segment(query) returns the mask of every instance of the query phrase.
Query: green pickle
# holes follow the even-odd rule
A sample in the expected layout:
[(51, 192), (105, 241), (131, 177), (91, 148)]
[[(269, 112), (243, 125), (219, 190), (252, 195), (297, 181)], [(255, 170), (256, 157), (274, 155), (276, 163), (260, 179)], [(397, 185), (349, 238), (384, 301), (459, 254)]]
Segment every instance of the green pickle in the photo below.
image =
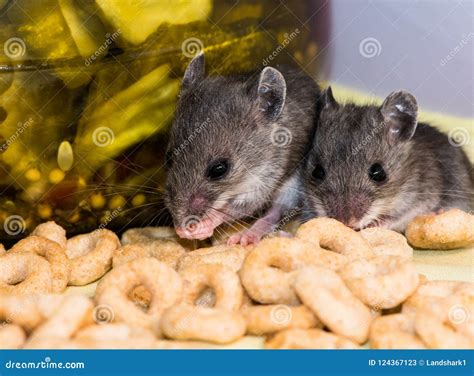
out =
[[(205, 51), (209, 74), (228, 74), (249, 72), (260, 68), (264, 65), (306, 63), (312, 60), (317, 50), (307, 27), (301, 26), (301, 22), (309, 12), (307, 1), (287, 1), (284, 5), (276, 1), (185, 0), (172, 2), (163, 0), (116, 1), (110, 0), (19, 0), (9, 2), (1, 1), (0, 32), (4, 45), (0, 52), (0, 217), (4, 225), (0, 229), (3, 241), (14, 240), (30, 232), (37, 224), (47, 220), (54, 220), (66, 228), (70, 234), (89, 231), (102, 225), (120, 231), (131, 225), (146, 225), (166, 222), (162, 194), (166, 172), (163, 166), (168, 133), (174, 114), (181, 78), (190, 60), (200, 51)], [(9, 230), (8, 220), (21, 217), (20, 229)]]

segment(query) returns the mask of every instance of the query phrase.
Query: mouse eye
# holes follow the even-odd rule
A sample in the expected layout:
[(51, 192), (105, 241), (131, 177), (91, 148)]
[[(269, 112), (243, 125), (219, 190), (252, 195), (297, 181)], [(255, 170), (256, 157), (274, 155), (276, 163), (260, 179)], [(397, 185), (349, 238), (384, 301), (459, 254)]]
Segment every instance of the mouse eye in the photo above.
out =
[(326, 176), (325, 170), (321, 164), (317, 164), (314, 169), (312, 173), (312, 177), (317, 181), (320, 182), (324, 180)]
[(206, 177), (210, 180), (219, 180), (226, 176), (227, 173), (229, 169), (229, 162), (225, 159), (219, 159), (212, 161), (208, 166), (206, 173)]
[(385, 171), (382, 166), (378, 163), (375, 163), (370, 167), (368, 172), (370, 179), (371, 179), (376, 182), (382, 182), (386, 180), (387, 176)]

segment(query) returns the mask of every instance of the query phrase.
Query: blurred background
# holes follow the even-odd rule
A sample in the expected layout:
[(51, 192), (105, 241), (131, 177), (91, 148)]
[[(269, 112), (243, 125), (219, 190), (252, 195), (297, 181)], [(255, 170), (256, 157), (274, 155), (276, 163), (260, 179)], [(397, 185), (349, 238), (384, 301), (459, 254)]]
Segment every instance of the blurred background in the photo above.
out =
[(403, 88), (414, 93), (423, 109), (469, 117), (473, 117), (474, 31), (473, 16), (474, 2), (470, 0), (465, 1), (453, 0), (390, 0), (386, 1), (366, 0), (331, 0), (318, 2), (320, 7), (319, 13), (329, 15), (329, 36), (326, 44), (321, 45), (321, 51), (327, 51), (327, 57), (320, 73), (332, 82), (348, 86), (367, 93), (383, 97), (394, 89)]

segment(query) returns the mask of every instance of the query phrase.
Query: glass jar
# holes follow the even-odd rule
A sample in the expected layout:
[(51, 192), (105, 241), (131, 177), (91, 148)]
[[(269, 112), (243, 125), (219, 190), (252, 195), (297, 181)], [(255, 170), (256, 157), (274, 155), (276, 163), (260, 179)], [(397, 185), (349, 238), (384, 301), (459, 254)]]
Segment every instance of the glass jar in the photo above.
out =
[(317, 43), (308, 23), (303, 23), (315, 6), (311, 1), (189, 0), (174, 3), (160, 0), (116, 1), (108, 0), (28, 0), (0, 1), (0, 34), (3, 47), (0, 52), (0, 212), (2, 239), (7, 240), (25, 236), (39, 223), (52, 219), (66, 228), (70, 234), (88, 231), (98, 227), (110, 227), (119, 232), (127, 227), (164, 223), (168, 221), (161, 194), (165, 177), (164, 154), (182, 75), (189, 61), (200, 51), (205, 51), (208, 74), (226, 74), (241, 73), (280, 63), (301, 65), (310, 73), (315, 73), (314, 57), (317, 53)]

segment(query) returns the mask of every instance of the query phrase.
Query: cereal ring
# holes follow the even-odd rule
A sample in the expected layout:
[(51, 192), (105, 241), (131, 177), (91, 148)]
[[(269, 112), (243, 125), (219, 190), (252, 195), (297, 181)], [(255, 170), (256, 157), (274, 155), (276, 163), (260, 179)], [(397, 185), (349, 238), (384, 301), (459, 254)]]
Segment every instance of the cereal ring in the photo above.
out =
[(63, 303), (67, 296), (62, 294), (38, 294), (30, 296), (31, 298), (36, 306), (36, 307), (40, 314), (44, 318), (48, 318), (52, 316), (59, 308)]
[(407, 299), (417, 289), (419, 282), (418, 274), (413, 263), (396, 256), (378, 256), (368, 259), (361, 259), (355, 260), (338, 271), (349, 288), (363, 303), (381, 310), (395, 307)]
[(166, 240), (156, 240), (144, 243), (137, 243), (126, 245), (116, 250), (113, 257), (113, 267), (116, 267), (132, 260), (143, 257), (153, 257), (174, 269), (176, 269), (178, 261), (187, 251), (178, 243), (170, 240)]
[(125, 245), (137, 243), (145, 243), (150, 242), (156, 240), (166, 240), (173, 241), (178, 243), (186, 249), (189, 250), (195, 249), (194, 241), (178, 237), (173, 227), (168, 227), (165, 226), (161, 227), (153, 227), (133, 228), (128, 230), (123, 233), (121, 240), (121, 244)]
[[(132, 326), (138, 326), (146, 328), (156, 332), (159, 328), (159, 324), (161, 316), (164, 310), (179, 302), (182, 296), (182, 282), (179, 276), (175, 271), (165, 264), (160, 262), (154, 258), (140, 258), (115, 268), (110, 272), (100, 281), (96, 291), (96, 300), (98, 305), (110, 306), (116, 320), (125, 322)], [(148, 310), (145, 312), (128, 299), (127, 295), (133, 288), (140, 285), (144, 285), (151, 293), (152, 297)]]
[(67, 244), (66, 253), (69, 259), (69, 263), (71, 272), (69, 282), (70, 285), (86, 285), (102, 277), (112, 266), (112, 259), (114, 252), (120, 245), (119, 238), (112, 232), (105, 229), (101, 229), (90, 233), (76, 236), (67, 240)]
[(165, 226), (161, 227), (151, 227), (135, 228), (129, 229), (122, 234), (121, 241), (122, 245), (132, 244), (137, 243), (147, 242), (155, 240), (160, 240), (166, 238), (173, 238), (177, 237), (176, 233), (173, 227), (168, 227)]
[(39, 225), (33, 230), (32, 235), (35, 236), (39, 236), (54, 241), (60, 245), (65, 250), (67, 241), (66, 235), (66, 231), (60, 226), (53, 221), (49, 221)]
[(267, 334), (287, 329), (292, 329), (296, 328), (307, 329), (321, 326), (321, 324), (309, 308), (302, 306), (292, 307), (285, 305), (255, 305), (257, 306), (244, 307), (241, 311), (247, 323), (247, 333), (255, 335), (260, 335)]
[(452, 209), (437, 215), (433, 214), (419, 216), (412, 220), (408, 225), (405, 234), (410, 244), (417, 248), (426, 249), (453, 249), (465, 247), (474, 244), (474, 215), (469, 214), (458, 209)]
[(25, 330), (30, 331), (37, 326), (44, 320), (37, 308), (35, 303), (30, 295), (21, 295), (2, 293), (0, 296), (0, 320), (9, 324), (15, 324), (24, 328)]
[(442, 349), (471, 349), (474, 345), (474, 341), (468, 337), (456, 331), (449, 323), (448, 317), (440, 318), (432, 314), (431, 312), (423, 310), (419, 310), (415, 317), (415, 331), (423, 341), (429, 348)]
[(40, 236), (30, 236), (21, 240), (13, 246), (9, 253), (31, 252), (43, 257), (49, 262), (52, 276), (52, 281), (51, 292), (63, 292), (66, 288), (69, 278), (69, 269), (67, 257), (64, 249), (56, 242)]
[(370, 331), (370, 344), (372, 348), (379, 349), (422, 349), (426, 348), (422, 341), (415, 334), (413, 318), (408, 315), (402, 314), (390, 314), (392, 315), (383, 316), (376, 318), (373, 322)]
[(32, 331), (36, 327), (41, 323), (55, 311), (63, 301), (64, 297), (63, 295), (51, 294), (24, 294), (20, 295), (12, 294), (2, 294), (0, 297), (0, 320), (4, 320), (5, 322), (19, 325), (28, 332)]
[(30, 252), (19, 252), (15, 253), (8, 253), (0, 258), (0, 292), (4, 293), (23, 294), (39, 292), (44, 293), (50, 292), (52, 288), (52, 276), (50, 264), (42, 257)]
[(466, 295), (456, 294), (445, 299), (444, 306), (447, 307), (447, 320), (450, 326), (454, 328), (459, 333), (471, 339), (472, 343), (472, 347), (474, 347), (474, 295)]
[[(457, 332), (463, 335), (474, 339), (474, 295), (472, 287), (472, 283), (464, 282), (459, 282), (450, 289), (447, 284), (444, 285), (445, 291), (442, 290), (442, 284), (427, 286), (422, 293), (426, 295), (413, 296), (404, 305), (402, 311), (412, 315), (417, 314), (421, 312), (430, 314), (448, 325)], [(453, 281), (434, 281), (437, 282), (455, 282)], [(439, 297), (434, 295), (439, 293)]]
[(373, 255), (372, 249), (367, 241), (358, 233), (335, 219), (322, 217), (323, 218), (314, 218), (300, 226), (296, 233), (296, 238), (302, 239), (310, 242), (318, 246), (344, 255), (351, 260), (363, 257), (369, 257)]
[(244, 261), (251, 249), (238, 245), (229, 246), (227, 245), (220, 245), (207, 248), (201, 248), (185, 254), (178, 262), (178, 270), (186, 269), (187, 267), (199, 264), (215, 264), (226, 265), (236, 272), (240, 270)]
[(7, 325), (2, 325), (0, 328), (0, 349), (18, 349), (22, 347), (26, 340), (26, 335), (24, 331), (20, 326), (13, 324), (9, 324)]
[(299, 271), (295, 278), (294, 287), (298, 296), (305, 305), (312, 310), (315, 314), (329, 329), (335, 333), (350, 339), (358, 343), (364, 343), (368, 336), (370, 326), (373, 319), (369, 308), (354, 296), (352, 292), (348, 289), (339, 275), (335, 272), (321, 267), (312, 266), (303, 269)]
[(72, 295), (65, 298), (61, 305), (51, 317), (37, 328), (28, 339), (25, 348), (38, 348), (38, 342), (45, 340), (55, 340), (53, 339), (63, 340), (71, 338), (79, 329), (93, 322), (93, 305), (91, 300), (83, 296), (77, 295)]
[(395, 231), (380, 227), (375, 227), (371, 228), (367, 228), (360, 231), (359, 233), (369, 244), (372, 248), (375, 255), (387, 255), (398, 256), (407, 259), (412, 259), (413, 255), (413, 250), (409, 245), (405, 237), (401, 234)]
[(276, 237), (262, 240), (248, 255), (240, 272), (242, 283), (250, 297), (257, 302), (264, 304), (276, 304), (299, 305), (299, 301), (291, 286), (291, 281), (294, 275), (294, 271), (308, 265), (321, 265), (335, 269), (345, 262), (343, 257), (335, 253), (321, 250), (313, 245), (300, 239)]
[(432, 310), (436, 315), (439, 311), (442, 299), (455, 295), (455, 296), (474, 295), (473, 288), (474, 284), (468, 282), (450, 281), (429, 281), (420, 285), (417, 289), (404, 303), (402, 307), (402, 313), (413, 314), (420, 308)]
[(212, 289), (215, 295), (214, 304), (208, 306), (225, 309), (232, 311), (239, 310), (243, 301), (243, 291), (238, 274), (226, 266), (213, 264), (202, 264), (192, 267), (188, 267), (180, 272), (183, 282), (183, 298), (182, 303), (187, 304), (194, 305), (206, 288)]
[(352, 341), (329, 332), (326, 332), (320, 329), (289, 329), (280, 332), (265, 342), (265, 348), (270, 349), (353, 349), (358, 348), (357, 344)]
[(0, 243), (0, 257), (6, 255), (6, 251), (4, 246), (2, 246), (4, 245)]
[(82, 329), (75, 335), (74, 340), (84, 343), (87, 341), (97, 344), (94, 348), (100, 347), (105, 348), (104, 345), (110, 346), (111, 343), (119, 343), (122, 341), (128, 341), (130, 348), (144, 347), (149, 348), (153, 346), (156, 340), (156, 336), (149, 330), (139, 327), (131, 327), (124, 323), (108, 323), (97, 325), (98, 324), (91, 325)]
[(240, 338), (245, 334), (246, 328), (245, 321), (240, 312), (227, 310), (219, 308), (198, 307), (184, 304), (172, 307), (165, 312), (162, 317), (161, 326), (164, 334), (169, 338), (181, 340), (199, 340), (224, 344), (232, 342)]

